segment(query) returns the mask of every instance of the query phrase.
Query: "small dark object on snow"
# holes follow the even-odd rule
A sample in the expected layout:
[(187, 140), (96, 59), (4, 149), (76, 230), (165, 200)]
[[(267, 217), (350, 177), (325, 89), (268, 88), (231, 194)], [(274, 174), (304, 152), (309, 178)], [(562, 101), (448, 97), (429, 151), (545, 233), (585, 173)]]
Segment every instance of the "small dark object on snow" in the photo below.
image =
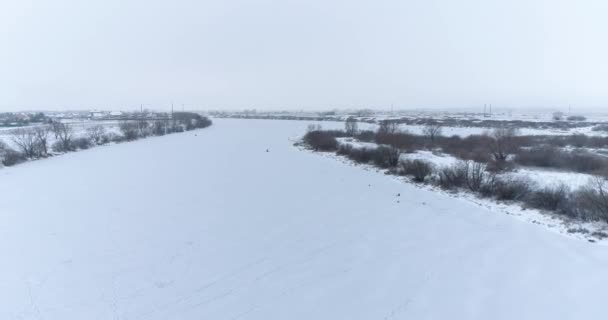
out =
[(266, 152), (269, 152), (269, 149), (266, 149)]
[(398, 193), (397, 195), (399, 198), (400, 194), (400, 193)]

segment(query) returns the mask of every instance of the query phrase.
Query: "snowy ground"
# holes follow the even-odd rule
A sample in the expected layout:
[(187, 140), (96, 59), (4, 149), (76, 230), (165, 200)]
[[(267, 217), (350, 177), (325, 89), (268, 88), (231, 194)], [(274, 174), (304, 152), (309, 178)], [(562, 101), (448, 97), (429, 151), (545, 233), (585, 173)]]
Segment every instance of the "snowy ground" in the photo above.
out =
[(484, 319), (606, 319), (604, 292), (608, 283), (608, 247), (572, 239), (468, 201), (408, 184), (374, 171), (369, 171), (292, 147), (293, 139), (305, 133), (307, 122), (298, 121), (215, 120), (211, 128), (81, 151), (0, 170), (0, 192), (3, 196), (0, 250), (0, 319)]

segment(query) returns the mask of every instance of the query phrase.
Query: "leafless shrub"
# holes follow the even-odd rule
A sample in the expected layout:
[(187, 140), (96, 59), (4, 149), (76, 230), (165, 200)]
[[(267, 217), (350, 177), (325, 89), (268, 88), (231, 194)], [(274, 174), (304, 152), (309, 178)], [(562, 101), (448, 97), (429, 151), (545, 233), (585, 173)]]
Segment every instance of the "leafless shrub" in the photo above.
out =
[(157, 120), (153, 122), (152, 127), (152, 134), (157, 136), (161, 136), (166, 134), (168, 125), (168, 121), (164, 120)]
[[(143, 119), (140, 119), (136, 121), (135, 122), (137, 126), (137, 136), (140, 138), (144, 138), (150, 135), (151, 133), (150, 124), (148, 121)], [(186, 121), (188, 130), (193, 130), (194, 126), (191, 119), (190, 121)]]
[[(72, 147), (71, 144), (73, 136), (73, 129), (69, 124), (60, 122), (53, 122), (51, 126), (51, 130), (58, 141), (53, 144), (53, 150), (60, 152), (66, 152), (70, 151)], [(60, 143), (60, 146), (56, 145)]]
[(336, 133), (331, 131), (311, 131), (307, 132), (303, 139), (309, 146), (315, 150), (320, 151), (330, 151), (337, 150), (338, 144), (336, 137)]
[(356, 136), (356, 138), (360, 141), (366, 142), (370, 142), (374, 141), (376, 134), (374, 131), (368, 130), (362, 130), (364, 131), (360, 131)]
[(517, 129), (513, 128), (502, 128), (496, 128), (491, 132), (490, 136), (492, 139), (489, 145), (489, 149), (494, 158), (495, 161), (506, 161), (508, 156), (516, 151), (518, 147), (516, 141), (515, 137), (518, 133)]
[(351, 153), (353, 149), (352, 145), (348, 144), (340, 144), (338, 147), (337, 152), (336, 152), (338, 155), (342, 155), (346, 156), (350, 154)]
[(587, 173), (598, 173), (608, 171), (608, 159), (591, 153), (585, 150), (576, 150), (568, 152), (560, 150), (554, 147), (546, 146), (536, 147), (530, 149), (518, 151), (514, 161), (519, 164), (527, 166), (548, 167), (566, 169), (573, 171)]
[(376, 165), (383, 168), (395, 167), (399, 162), (399, 158), (401, 153), (400, 150), (394, 147), (389, 147), (381, 146), (373, 150), (373, 160)]
[(553, 167), (557, 166), (557, 162), (560, 155), (560, 151), (557, 148), (549, 146), (543, 146), (539, 147), (535, 147), (530, 149), (520, 150), (516, 156), (515, 161), (519, 164), (526, 166), (547, 167)]
[(583, 213), (583, 218), (596, 219), (600, 219), (604, 221), (608, 221), (608, 183), (606, 179), (602, 177), (596, 177), (586, 186), (577, 192), (578, 203)]
[(86, 137), (80, 137), (73, 139), (72, 144), (73, 144), (73, 148), (81, 149), (84, 150), (90, 148), (92, 144), (91, 140), (90, 140)]
[(26, 159), (23, 154), (11, 148), (7, 145), (4, 142), (0, 141), (0, 157), (1, 161), (4, 166), (11, 166), (17, 164), (26, 160)]
[(444, 189), (452, 189), (464, 187), (466, 185), (467, 175), (467, 168), (463, 163), (459, 163), (448, 167), (443, 167), (437, 171), (438, 183), (439, 186)]
[(525, 203), (530, 207), (540, 209), (554, 211), (564, 208), (564, 206), (569, 200), (570, 189), (564, 184), (561, 184), (555, 187), (546, 187), (542, 189), (533, 191), (524, 199)]
[(361, 163), (368, 163), (373, 159), (375, 150), (367, 148), (352, 148), (352, 149), (348, 155), (347, 154), (348, 158), (356, 162)]
[(418, 159), (413, 160), (407, 160), (401, 162), (401, 171), (403, 174), (412, 176), (414, 181), (419, 182), (424, 182), (427, 177), (433, 172), (433, 166), (430, 162)]
[(567, 117), (567, 120), (572, 121), (585, 121), (586, 119), (586, 117), (578, 115), (572, 115)]
[(604, 131), (608, 132), (608, 124), (600, 124), (595, 126), (591, 129), (594, 131)]
[(471, 161), (467, 161), (461, 165), (465, 168), (463, 168), (466, 172), (465, 176), (466, 178), (466, 185), (468, 189), (475, 192), (479, 191), (482, 187), (487, 181), (488, 173), (486, 173), (486, 165), (479, 163)]
[(26, 158), (32, 158), (37, 155), (36, 148), (37, 147), (36, 140), (36, 136), (33, 130), (29, 129), (18, 129), (13, 132), (12, 140), (15, 144), (21, 151)]
[(140, 130), (139, 126), (137, 122), (127, 121), (121, 121), (119, 124), (119, 128), (124, 138), (128, 141), (136, 140), (139, 136), (139, 130)]
[(436, 143), (444, 152), (463, 160), (471, 160), (476, 162), (487, 163), (493, 161), (493, 159), (487, 147), (492, 143), (492, 138), (486, 135), (471, 135), (464, 138), (458, 136), (436, 139)]
[(424, 135), (428, 137), (431, 141), (432, 142), (434, 142), (436, 137), (440, 136), (442, 132), (442, 125), (438, 123), (434, 123), (432, 124), (428, 124), (423, 127), (422, 131)]
[(562, 120), (564, 115), (563, 112), (557, 111), (552, 114), (552, 116), (553, 120), (557, 121), (561, 121)]
[(109, 142), (113, 142), (118, 143), (125, 141), (125, 140), (124, 136), (117, 134), (113, 132), (109, 132), (105, 134), (102, 139), (105, 141)]
[(36, 149), (37, 149), (36, 153), (37, 153), (39, 157), (46, 156), (48, 155), (48, 150), (49, 146), (48, 137), (51, 129), (49, 126), (45, 125), (41, 125), (41, 126), (34, 127), (33, 131), (34, 131), (36, 142)]
[(528, 179), (508, 177), (506, 178), (502, 178), (498, 179), (492, 184), (493, 189), (493, 193), (498, 200), (521, 200), (530, 193), (531, 189), (531, 183)]
[(104, 143), (104, 139), (103, 138), (106, 131), (104, 126), (100, 125), (97, 125), (87, 128), (87, 135), (90, 141), (96, 145), (100, 145)]
[(349, 117), (345, 122), (345, 130), (348, 136), (354, 137), (357, 134), (358, 130), (358, 126), (357, 119), (353, 117)]
[(603, 231), (595, 231), (591, 233), (591, 235), (597, 238), (601, 239), (608, 238), (608, 233), (607, 233)]
[(318, 131), (322, 131), (322, 126), (319, 124), (309, 124), (307, 127), (307, 132)]
[(388, 144), (397, 147), (395, 140), (395, 138), (400, 131), (398, 123), (393, 121), (388, 120), (380, 121), (379, 127), (376, 134), (376, 141), (381, 144)]

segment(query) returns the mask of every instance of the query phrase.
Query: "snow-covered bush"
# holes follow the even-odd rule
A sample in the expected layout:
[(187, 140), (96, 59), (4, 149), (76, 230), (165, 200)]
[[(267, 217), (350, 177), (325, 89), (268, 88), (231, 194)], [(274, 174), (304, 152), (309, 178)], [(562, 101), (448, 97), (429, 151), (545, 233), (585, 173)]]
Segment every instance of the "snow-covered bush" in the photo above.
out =
[(373, 160), (375, 165), (382, 168), (388, 168), (397, 166), (399, 162), (399, 158), (401, 153), (398, 148), (392, 147), (381, 146), (375, 149), (369, 151), (373, 153)]
[(366, 142), (371, 142), (375, 140), (375, 136), (376, 136), (375, 132), (370, 130), (362, 130), (364, 131), (359, 131), (356, 137), (359, 141)]
[(137, 123), (130, 121), (121, 121), (119, 124), (119, 128), (123, 136), (127, 141), (131, 141), (137, 139), (139, 136), (139, 128), (137, 124)]
[(561, 184), (554, 187), (546, 187), (539, 190), (531, 191), (529, 195), (524, 199), (526, 205), (533, 208), (554, 211), (567, 208), (567, 202), (571, 201), (569, 196), (570, 192), (569, 188), (565, 184)]
[(401, 174), (412, 176), (414, 181), (419, 182), (424, 182), (427, 177), (432, 174), (433, 170), (433, 166), (430, 162), (418, 159), (413, 160), (408, 160), (400, 162), (401, 168)]
[(572, 121), (585, 121), (586, 119), (586, 117), (584, 116), (576, 115), (572, 115), (567, 117), (567, 120)]
[(459, 163), (448, 167), (444, 167), (440, 168), (437, 172), (437, 182), (440, 187), (444, 189), (454, 189), (464, 187), (466, 183), (467, 175), (467, 168), (463, 163)]
[(492, 184), (493, 194), (497, 200), (521, 200), (528, 195), (531, 191), (531, 183), (529, 180), (522, 178), (505, 177), (497, 179)]
[(92, 142), (86, 137), (80, 137), (73, 139), (72, 145), (73, 143), (73, 149), (79, 149), (83, 150), (88, 149), (92, 146)]
[(26, 160), (26, 157), (21, 153), (13, 149), (4, 143), (4, 142), (0, 141), (0, 158), (3, 166), (11, 166), (17, 164)]
[(589, 185), (575, 193), (577, 203), (578, 216), (584, 219), (597, 220), (602, 220), (608, 222), (608, 182), (606, 178), (602, 177), (596, 177)]
[(333, 151), (337, 149), (338, 143), (336, 137), (344, 136), (346, 134), (342, 131), (331, 131), (313, 131), (307, 132), (303, 139), (305, 143), (315, 150), (320, 151)]
[(87, 128), (87, 135), (91, 142), (98, 145), (103, 144), (103, 138), (106, 131), (104, 126), (100, 125), (97, 125)]
[(586, 173), (593, 173), (604, 172), (608, 170), (608, 159), (589, 152), (585, 150), (562, 151), (554, 147), (548, 146), (541, 146), (519, 151), (513, 160), (517, 163), (524, 166), (547, 167), (566, 169), (577, 172)]

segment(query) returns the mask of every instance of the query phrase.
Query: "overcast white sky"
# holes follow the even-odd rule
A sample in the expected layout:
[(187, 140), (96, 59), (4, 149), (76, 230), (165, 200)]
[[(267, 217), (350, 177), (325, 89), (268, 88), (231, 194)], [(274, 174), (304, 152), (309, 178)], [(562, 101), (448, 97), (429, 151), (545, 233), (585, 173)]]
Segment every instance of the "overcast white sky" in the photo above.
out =
[(143, 105), (158, 108), (174, 103), (200, 108), (312, 109), (373, 107), (380, 108), (447, 107), (466, 107), (491, 103), (496, 106), (521, 107), (561, 107), (572, 104), (578, 107), (608, 107), (608, 0), (418, 0), (348, 0), (340, 1), (320, 0), (204, 1), (111, 0), (97, 1), (57, 0), (0, 0), (0, 111), (21, 109), (128, 108)]

